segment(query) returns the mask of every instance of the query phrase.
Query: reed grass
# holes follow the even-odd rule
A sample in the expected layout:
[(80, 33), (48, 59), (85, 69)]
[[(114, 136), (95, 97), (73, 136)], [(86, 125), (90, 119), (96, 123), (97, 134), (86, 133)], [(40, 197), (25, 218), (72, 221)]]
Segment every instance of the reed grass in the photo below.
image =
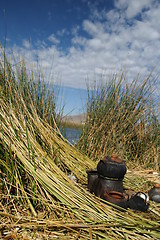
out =
[[(4, 65), (0, 61), (0, 103), (0, 233), (0, 237), (10, 239), (79, 239), (160, 239), (159, 205), (151, 204), (151, 207), (147, 213), (139, 213), (128, 210), (123, 210), (117, 206), (102, 200), (89, 193), (86, 188), (87, 177), (86, 174), (86, 169), (95, 167), (95, 162), (79, 151), (76, 147), (72, 146), (61, 136), (60, 132), (56, 126), (56, 122), (54, 119), (54, 127), (38, 112), (37, 107), (30, 93), (26, 99), (23, 88), (19, 90), (19, 82), (15, 73), (8, 63), (6, 65), (9, 67), (4, 69)], [(141, 179), (132, 182), (132, 189), (142, 188)], [(132, 176), (128, 175), (125, 181), (126, 186), (131, 182)], [(72, 181), (69, 177), (70, 172), (74, 174), (76, 178), (76, 182)]]
[[(31, 69), (27, 69), (25, 61), (22, 59), (15, 59), (13, 64), (7, 60), (6, 55), (1, 46), (0, 49), (0, 55), (1, 59), (0, 66), (0, 73), (1, 79), (0, 88), (5, 97), (9, 98), (15, 104), (19, 93), (25, 102), (27, 108), (30, 112), (30, 101), (32, 100), (34, 106), (36, 110), (39, 117), (49, 123), (52, 127), (60, 125), (62, 117), (63, 112), (63, 107), (57, 111), (56, 103), (57, 95), (56, 96), (57, 91), (54, 89), (54, 85), (49, 85), (49, 81), (44, 83), (43, 74), (37, 66), (37, 72)], [(55, 123), (56, 120), (56, 125)]]
[(160, 145), (160, 138), (159, 105), (158, 106), (159, 101), (154, 94), (154, 90), (155, 80), (153, 79), (151, 74), (143, 81), (138, 79), (134, 80), (129, 84), (123, 71), (120, 76), (116, 75), (104, 83), (95, 85), (92, 91), (88, 87), (88, 94), (87, 115), (86, 122), (80, 140), (77, 147), (95, 161), (101, 158), (108, 154), (110, 155), (113, 153), (117, 154), (131, 164), (134, 163), (159, 170), (160, 154), (159, 143)]

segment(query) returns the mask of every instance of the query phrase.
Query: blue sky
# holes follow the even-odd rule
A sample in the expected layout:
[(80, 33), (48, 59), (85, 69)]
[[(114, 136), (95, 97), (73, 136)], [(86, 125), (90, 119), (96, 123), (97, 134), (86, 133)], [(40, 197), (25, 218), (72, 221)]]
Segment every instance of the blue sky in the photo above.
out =
[(36, 68), (38, 62), (41, 67), (44, 74), (45, 81), (56, 84), (60, 84), (63, 88), (63, 97), (65, 106), (64, 113), (69, 113), (76, 114), (84, 111), (87, 95), (86, 86), (86, 82), (90, 84), (102, 76), (105, 80), (112, 74), (120, 72), (123, 68), (127, 69), (128, 78), (131, 80), (139, 74), (142, 76), (147, 76), (154, 67), (159, 71), (160, 53), (160, 0), (57, 0), (29, 0), (25, 1), (19, 0), (0, 0), (0, 42), (3, 47), (6, 32), (6, 47), (9, 57), (13, 55), (18, 55), (24, 58), (29, 68)]

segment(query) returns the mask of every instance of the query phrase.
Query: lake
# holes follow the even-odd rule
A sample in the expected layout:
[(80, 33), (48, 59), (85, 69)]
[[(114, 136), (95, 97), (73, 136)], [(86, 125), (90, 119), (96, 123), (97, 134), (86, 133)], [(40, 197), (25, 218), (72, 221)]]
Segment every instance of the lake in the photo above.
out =
[(72, 144), (74, 144), (78, 142), (81, 134), (82, 130), (73, 128), (69, 128), (67, 127), (62, 131), (62, 135)]

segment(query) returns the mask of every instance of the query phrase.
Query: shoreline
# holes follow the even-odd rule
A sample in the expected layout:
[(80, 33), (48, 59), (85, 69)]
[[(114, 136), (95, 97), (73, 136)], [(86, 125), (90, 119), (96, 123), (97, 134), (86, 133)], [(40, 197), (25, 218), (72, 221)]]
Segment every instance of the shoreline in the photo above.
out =
[(62, 117), (62, 121), (66, 123), (74, 124), (79, 125), (84, 125), (86, 120), (86, 113), (82, 113), (82, 114), (73, 115), (72, 117), (72, 115), (68, 115), (67, 117), (67, 115)]

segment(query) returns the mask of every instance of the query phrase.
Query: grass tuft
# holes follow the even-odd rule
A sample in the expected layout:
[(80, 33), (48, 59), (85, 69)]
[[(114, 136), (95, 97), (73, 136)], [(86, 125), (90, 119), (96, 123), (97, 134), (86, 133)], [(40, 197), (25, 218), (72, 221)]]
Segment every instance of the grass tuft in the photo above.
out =
[(132, 164), (134, 163), (153, 168), (159, 171), (160, 153), (159, 144), (160, 146), (160, 130), (159, 113), (155, 110), (159, 109), (158, 102), (154, 95), (154, 79), (152, 79), (150, 74), (145, 80), (141, 82), (136, 79), (129, 84), (123, 72), (120, 76), (115, 75), (108, 81), (104, 84), (100, 85), (97, 84), (92, 91), (88, 88), (88, 93), (87, 116), (86, 121), (78, 146), (80, 150), (96, 161), (108, 154), (110, 155), (113, 153), (117, 154), (123, 158), (128, 162)]

